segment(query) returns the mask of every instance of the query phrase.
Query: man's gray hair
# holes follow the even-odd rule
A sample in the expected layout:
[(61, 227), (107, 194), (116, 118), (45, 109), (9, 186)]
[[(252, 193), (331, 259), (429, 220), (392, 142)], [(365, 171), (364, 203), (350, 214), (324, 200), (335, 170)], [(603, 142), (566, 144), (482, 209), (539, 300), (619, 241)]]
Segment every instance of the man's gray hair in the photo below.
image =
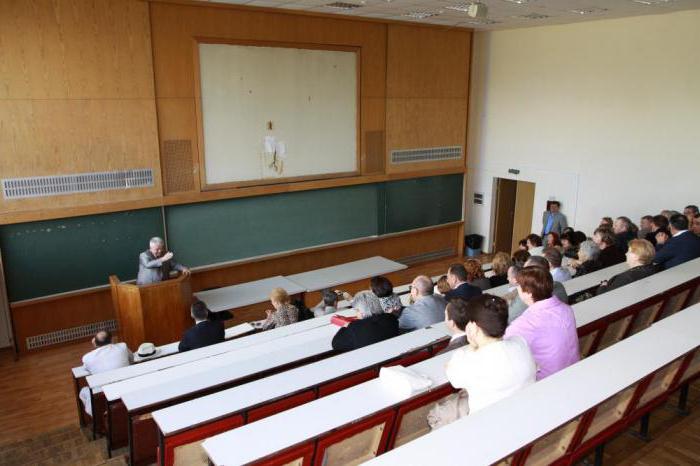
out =
[(372, 291), (359, 291), (354, 297), (351, 304), (353, 308), (357, 309), (359, 312), (362, 319), (367, 318), (377, 314), (382, 314), (383, 312), (379, 299)]
[(428, 277), (424, 275), (420, 275), (414, 279), (413, 284), (417, 291), (420, 296), (425, 296), (432, 295), (434, 286), (432, 280)]
[(579, 253), (586, 257), (586, 260), (594, 260), (598, 258), (600, 254), (600, 250), (598, 246), (594, 241), (590, 240), (586, 240), (579, 245)]
[(163, 239), (162, 238), (155, 236), (157, 237), (152, 237), (149, 242), (150, 245), (159, 244), (159, 245), (163, 245), (165, 244)]

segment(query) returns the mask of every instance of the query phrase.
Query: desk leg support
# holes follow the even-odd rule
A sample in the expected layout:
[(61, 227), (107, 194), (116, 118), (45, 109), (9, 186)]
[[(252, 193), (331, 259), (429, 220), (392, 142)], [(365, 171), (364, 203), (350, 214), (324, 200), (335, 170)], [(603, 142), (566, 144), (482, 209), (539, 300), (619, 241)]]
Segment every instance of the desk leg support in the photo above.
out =
[(106, 444), (106, 448), (107, 458), (111, 458), (112, 446), (112, 413), (111, 404), (108, 403), (107, 410), (107, 425)]
[(640, 421), (639, 432), (632, 432), (632, 435), (636, 437), (645, 442), (651, 441), (649, 434), (649, 427), (651, 412), (648, 412), (641, 417)]
[(677, 407), (677, 413), (681, 416), (686, 416), (690, 414), (690, 411), (687, 406), (688, 402), (689, 388), (689, 384), (687, 383), (682, 386), (679, 392), (679, 399)]
[(595, 451), (594, 466), (602, 466), (603, 462), (604, 451), (605, 443), (602, 443), (597, 446), (596, 445)]

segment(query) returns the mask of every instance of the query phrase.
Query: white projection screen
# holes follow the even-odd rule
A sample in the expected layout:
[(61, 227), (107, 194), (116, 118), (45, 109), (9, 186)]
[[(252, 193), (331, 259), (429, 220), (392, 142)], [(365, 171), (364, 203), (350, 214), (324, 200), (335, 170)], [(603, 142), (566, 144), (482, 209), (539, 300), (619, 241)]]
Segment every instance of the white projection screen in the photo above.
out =
[(199, 43), (199, 111), (203, 140), (203, 185), (210, 188), (219, 185), (269, 183), (276, 180), (332, 177), (356, 174), (358, 169), (358, 53), (353, 50), (326, 50), (250, 45)]

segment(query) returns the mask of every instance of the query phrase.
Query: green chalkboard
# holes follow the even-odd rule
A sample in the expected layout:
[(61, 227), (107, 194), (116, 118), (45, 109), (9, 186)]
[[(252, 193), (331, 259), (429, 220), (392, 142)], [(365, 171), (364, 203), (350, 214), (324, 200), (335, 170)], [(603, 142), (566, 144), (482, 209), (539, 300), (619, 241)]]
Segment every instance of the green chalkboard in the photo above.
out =
[(163, 235), (163, 226), (160, 208), (140, 210), (11, 225), (0, 226), (0, 242), (10, 301), (14, 301), (107, 284), (109, 274), (117, 274), (122, 280), (134, 278), (138, 271), (138, 254), (148, 248), (149, 237)]
[(447, 223), (462, 220), (463, 174), (455, 174), (387, 182), (385, 186), (385, 216), (386, 234)]
[(368, 184), (354, 186), (288, 193), (167, 207), (165, 216), (168, 235), (168, 245), (179, 262), (191, 266), (204, 265), (364, 237), (378, 234), (379, 185)]

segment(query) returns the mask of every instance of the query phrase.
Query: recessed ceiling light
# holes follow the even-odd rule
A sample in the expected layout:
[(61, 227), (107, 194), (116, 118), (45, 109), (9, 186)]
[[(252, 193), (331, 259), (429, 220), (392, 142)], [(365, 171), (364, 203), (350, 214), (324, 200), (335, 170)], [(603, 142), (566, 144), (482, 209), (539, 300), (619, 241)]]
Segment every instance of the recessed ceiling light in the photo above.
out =
[(514, 18), (526, 19), (531, 20), (537, 20), (549, 18), (550, 16), (533, 12), (533, 13), (526, 14), (524, 15), (514, 16)]
[(573, 13), (574, 13), (581, 15), (587, 15), (601, 13), (609, 10), (605, 8), (591, 7), (593, 8), (581, 9), (577, 9), (569, 10)]
[(440, 14), (436, 12), (424, 11), (411, 11), (406, 13), (405, 13), (401, 16), (409, 17), (415, 19), (423, 19), (436, 16)]
[(634, 3), (637, 3), (649, 6), (656, 5), (665, 4), (673, 1), (675, 0), (633, 0)]
[(363, 6), (362, 4), (343, 2), (335, 2), (328, 4), (324, 5), (325, 7), (344, 10), (349, 10), (362, 7)]
[(520, 5), (526, 4), (530, 2), (530, 0), (502, 0), (510, 3), (514, 3)]

